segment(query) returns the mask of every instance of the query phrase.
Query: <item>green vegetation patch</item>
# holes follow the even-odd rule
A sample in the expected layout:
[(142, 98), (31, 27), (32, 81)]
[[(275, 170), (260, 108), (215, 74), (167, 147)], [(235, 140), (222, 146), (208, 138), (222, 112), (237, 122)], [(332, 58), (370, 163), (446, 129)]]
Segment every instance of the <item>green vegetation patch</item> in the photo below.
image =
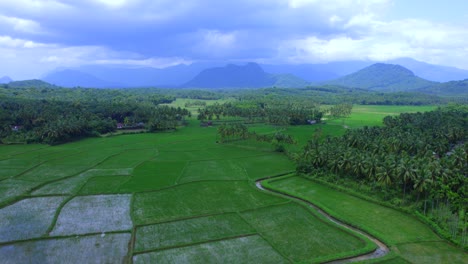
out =
[(468, 263), (468, 254), (453, 246), (445, 242), (441, 241), (442, 242), (429, 242), (411, 243), (407, 244), (397, 245), (398, 251), (405, 259), (412, 263), (425, 263), (429, 264), (436, 263), (461, 263)]
[(85, 185), (81, 188), (79, 193), (82, 195), (103, 194), (108, 194), (117, 193), (117, 191), (122, 184), (131, 178), (128, 176), (101, 176), (97, 177), (94, 177), (88, 180)]
[(148, 226), (144, 226), (137, 228), (136, 237), (135, 251), (142, 251), (179, 246), (208, 241), (216, 239), (245, 235), (255, 233), (255, 230), (244, 221), (241, 217), (233, 213), (231, 213), (190, 219), (164, 223)]
[(186, 162), (182, 161), (167, 161), (163, 162), (153, 161), (144, 162), (134, 169), (133, 173), (129, 180), (123, 184), (118, 188), (120, 192), (132, 192), (145, 191), (156, 190), (173, 185), (182, 172), (185, 166)]
[(131, 235), (129, 234), (106, 234), (105, 236), (97, 235), (95, 236), (75, 237), (59, 239), (51, 239), (18, 243), (10, 245), (0, 246), (1, 263), (94, 263), (123, 263), (126, 257), (128, 249), (128, 245)]
[(108, 158), (103, 162), (96, 166), (96, 169), (108, 169), (127, 168), (131, 168), (135, 167), (146, 160), (150, 159), (151, 157), (155, 157), (157, 154), (157, 150), (153, 148), (146, 148), (144, 149), (123, 149), (118, 155), (112, 156)]
[(300, 205), (293, 203), (267, 207), (242, 213), (242, 215), (272, 246), (288, 258), (294, 261), (311, 261), (319, 257), (324, 258), (328, 255), (335, 255), (350, 252), (348, 255), (353, 255), (353, 251), (365, 247), (365, 242), (357, 237), (330, 224), (324, 222), (316, 217), (310, 212)]
[(128, 230), (132, 228), (132, 221), (130, 217), (130, 201), (131, 195), (97, 195), (95, 196), (79, 196), (74, 198), (64, 206), (60, 213), (55, 226), (51, 233), (52, 236), (65, 235), (82, 234), (124, 230)]
[(264, 240), (258, 236), (247, 236), (238, 238), (219, 241), (184, 247), (136, 255), (132, 258), (135, 264), (143, 263), (231, 263), (235, 264), (240, 263), (289, 263), (280, 255)]
[(40, 237), (46, 234), (49, 227), (52, 223), (56, 211), (65, 198), (63, 197), (41, 197), (39, 198), (24, 199), (4, 208), (0, 209), (0, 242), (8, 242), (18, 240), (22, 240)]
[(244, 168), (248, 175), (249, 179), (257, 179), (270, 176), (277, 175), (283, 173), (289, 172), (295, 170), (295, 166), (293, 162), (284, 155), (276, 153), (271, 153), (271, 154), (260, 156), (253, 158), (246, 158), (240, 159)]
[(19, 177), (19, 179), (34, 181), (47, 181), (54, 180), (70, 176), (79, 174), (97, 165), (101, 162), (105, 160), (109, 155), (113, 154), (112, 150), (107, 149), (93, 152), (89, 151), (79, 152), (77, 154), (70, 156), (66, 156), (59, 159), (54, 159), (50, 160), (30, 171)]
[(178, 183), (180, 183), (203, 180), (246, 180), (247, 176), (245, 171), (240, 165), (238, 160), (217, 160), (197, 161), (193, 161), (188, 163)]
[(373, 203), (364, 200), (348, 194), (334, 190), (301, 177), (293, 177), (270, 182), (271, 186), (280, 191), (285, 191), (304, 198), (318, 205), (335, 216), (372, 233), (390, 244), (414, 241), (427, 241), (440, 240), (440, 238), (428, 227), (414, 218), (402, 212)]
[(56, 195), (71, 194), (75, 194), (87, 180), (89, 178), (85, 175), (80, 174), (80, 175), (75, 176), (57, 181), (47, 184), (36, 190), (32, 192), (32, 195)]
[(259, 191), (251, 184), (246, 181), (216, 181), (212, 182), (205, 182), (189, 183), (163, 190), (154, 192), (138, 193), (135, 194), (133, 206), (133, 216), (136, 224), (147, 224), (184, 218), (200, 215), (239, 211), (284, 202), (285, 199), (269, 195)]
[(325, 121), (329, 124), (332, 124), (345, 126), (351, 128), (356, 128), (366, 126), (382, 126), (384, 117), (391, 115), (398, 115), (402, 113), (426, 112), (428, 111), (435, 110), (437, 106), (400, 106), (368, 105), (354, 105), (352, 111), (351, 117)]

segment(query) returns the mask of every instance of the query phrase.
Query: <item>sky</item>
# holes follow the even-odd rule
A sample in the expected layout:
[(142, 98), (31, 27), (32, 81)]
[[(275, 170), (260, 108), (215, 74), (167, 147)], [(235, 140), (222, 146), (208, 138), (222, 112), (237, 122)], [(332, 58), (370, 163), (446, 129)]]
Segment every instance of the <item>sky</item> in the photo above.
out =
[(112, 64), (136, 67), (147, 66), (160, 68), (181, 64), (215, 61), (245, 62), (250, 61), (273, 64), (323, 63), (336, 61), (359, 60), (383, 61), (403, 57), (408, 57), (429, 63), (468, 69), (468, 1), (464, 0), (238, 0), (78, 0), (0, 0), (0, 77), (6, 75), (16, 80), (38, 78), (57, 68), (76, 67), (83, 65)]

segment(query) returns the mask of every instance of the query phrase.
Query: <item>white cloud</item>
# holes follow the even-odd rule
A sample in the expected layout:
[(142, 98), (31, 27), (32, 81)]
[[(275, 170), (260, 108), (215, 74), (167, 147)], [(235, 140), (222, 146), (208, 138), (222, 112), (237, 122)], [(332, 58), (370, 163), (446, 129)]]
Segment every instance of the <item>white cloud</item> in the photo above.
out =
[(12, 28), (16, 31), (28, 33), (38, 34), (43, 32), (43, 30), (38, 22), (32, 20), (13, 17), (2, 15), (0, 13), (0, 25), (4, 25)]
[(468, 57), (468, 31), (461, 27), (450, 25), (437, 24), (422, 20), (411, 19), (386, 22), (377, 20), (372, 16), (361, 16), (351, 18), (344, 26), (349, 33), (328, 37), (320, 38), (314, 35), (284, 41), (278, 50), (278, 57), (285, 56), (289, 62), (301, 63), (326, 62), (340, 60), (372, 60), (383, 61), (403, 57), (409, 57), (431, 63), (446, 65), (452, 65), (462, 68), (468, 69), (468, 64), (462, 59)]
[(98, 64), (116, 64), (132, 66), (144, 66), (160, 68), (182, 64), (190, 64), (192, 61), (178, 57), (155, 57), (147, 58), (138, 53), (123, 51), (118, 51), (101, 46), (65, 46), (57, 44), (50, 44), (35, 42), (30, 40), (14, 38), (7, 36), (0, 36), (0, 67), (0, 75), (7, 75), (16, 80), (36, 78), (40, 78), (45, 73), (53, 70), (59, 67), (74, 67), (83, 65)]
[(236, 45), (237, 36), (238, 32), (224, 32), (217, 30), (199, 30), (196, 34), (197, 43), (191, 48), (196, 52), (211, 57), (222, 57), (230, 54), (236, 49), (241, 48)]

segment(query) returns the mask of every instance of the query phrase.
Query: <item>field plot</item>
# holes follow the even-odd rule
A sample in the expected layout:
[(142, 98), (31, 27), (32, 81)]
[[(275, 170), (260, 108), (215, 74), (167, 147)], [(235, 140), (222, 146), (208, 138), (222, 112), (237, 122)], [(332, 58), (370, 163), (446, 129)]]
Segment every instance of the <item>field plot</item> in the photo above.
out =
[(12, 201), (16, 199), (30, 191), (35, 187), (39, 185), (39, 183), (35, 182), (26, 181), (13, 179), (7, 179), (0, 182), (0, 204), (1, 204), (5, 202)]
[(218, 160), (196, 161), (189, 162), (184, 171), (180, 179), (179, 178), (179, 183), (203, 180), (246, 180), (247, 176), (245, 171), (240, 165), (238, 160), (229, 160), (225, 159), (223, 160)]
[(402, 244), (397, 246), (399, 254), (400, 254), (411, 263), (425, 263), (429, 264), (436, 263), (468, 263), (468, 254), (442, 241), (443, 242), (428, 242), (414, 243)]
[[(242, 213), (242, 215), (260, 234), (285, 256), (296, 262), (306, 261), (310, 261), (316, 258), (334, 254), (350, 252), (348, 255), (353, 255), (353, 251), (365, 247), (366, 242), (328, 223), (323, 222), (317, 218), (311, 213), (301, 206), (294, 203), (289, 203), (283, 205), (267, 207)], [(292, 243), (292, 241), (300, 241), (300, 243)]]
[(135, 167), (142, 162), (151, 158), (157, 155), (157, 150), (153, 148), (146, 148), (144, 149), (128, 149), (122, 150), (122, 152), (117, 155), (110, 157), (94, 168), (99, 169), (110, 169), (127, 168), (131, 168)]
[(35, 241), (22, 242), (16, 244), (0, 246), (1, 263), (9, 264), (26, 263), (119, 263), (123, 263), (126, 257), (128, 249), (128, 245), (131, 235), (126, 233), (120, 234), (107, 234), (104, 236), (99, 235), (91, 236), (41, 240)]
[(341, 219), (345, 219), (357, 226), (364, 227), (385, 240), (390, 243), (397, 243), (413, 241), (431, 241), (440, 239), (431, 229), (415, 219), (399, 211), (375, 204), (350, 195), (339, 192), (322, 185), (317, 184), (301, 177), (294, 177), (270, 182), (276, 188), (290, 191), (303, 197), (323, 207), (332, 209)]
[(51, 233), (51, 236), (82, 234), (124, 230), (128, 230), (132, 228), (132, 221), (130, 217), (130, 195), (97, 195), (95, 196), (79, 196), (74, 198), (64, 206), (60, 213), (55, 226)]
[(247, 236), (238, 238), (219, 241), (178, 248), (171, 249), (143, 254), (135, 255), (133, 258), (134, 263), (222, 263), (289, 263), (279, 254), (264, 240), (259, 236)]
[(18, 240), (22, 240), (39, 237), (45, 235), (52, 222), (55, 214), (60, 204), (66, 198), (62, 197), (40, 197), (38, 198), (25, 199), (8, 206), (0, 209), (0, 242), (8, 242)]
[(283, 155), (275, 153), (275, 154), (264, 155), (253, 158), (245, 158), (239, 159), (249, 178), (253, 180), (266, 177), (280, 174), (296, 170), (295, 169), (295, 166), (288, 158)]
[[(334, 190), (301, 177), (291, 177), (279, 180), (270, 180), (270, 185), (277, 190), (282, 190), (310, 201), (318, 205), (335, 216), (374, 235), (387, 243), (395, 253), (407, 261), (415, 263), (467, 263), (468, 255), (460, 249), (455, 248), (440, 238), (427, 226), (410, 216), (402, 212), (372, 203), (339, 191)], [(400, 262), (396, 258), (395, 261)]]
[(29, 171), (23, 175), (21, 175), (18, 179), (33, 181), (44, 182), (55, 180), (69, 176), (77, 175), (97, 165), (104, 160), (113, 152), (109, 150), (102, 150), (99, 152), (80, 152), (73, 155), (55, 159), (50, 160), (32, 170)]
[(327, 120), (327, 123), (331, 124), (342, 125), (347, 127), (354, 128), (366, 126), (383, 126), (383, 118), (390, 115), (397, 115), (403, 113), (425, 112), (433, 110), (437, 107), (435, 106), (386, 106), (364, 105), (354, 105), (353, 107), (351, 116), (347, 118), (343, 119), (331, 120)]
[(246, 181), (216, 181), (212, 182), (205, 182), (189, 183), (156, 192), (137, 193), (134, 198), (133, 211), (134, 220), (136, 224), (147, 224), (184, 218), (201, 215), (228, 212), (232, 212), (285, 202), (285, 199), (273, 196), (257, 191), (254, 186)]
[(163, 162), (155, 161), (145, 161), (133, 170), (132, 176), (131, 176), (128, 181), (123, 184), (118, 188), (120, 192), (133, 192), (155, 190), (174, 185), (175, 182), (182, 172), (186, 164), (186, 161), (167, 161)]
[(216, 239), (239, 236), (255, 233), (255, 230), (244, 221), (241, 217), (236, 214), (231, 213), (211, 216), (162, 223), (154, 225), (137, 227), (136, 238), (135, 251), (144, 251), (179, 246), (208, 241)]
[(82, 195), (105, 194), (109, 194), (118, 193), (118, 190), (121, 185), (131, 178), (128, 176), (98, 176), (92, 178), (88, 180), (84, 186), (80, 189), (79, 194)]

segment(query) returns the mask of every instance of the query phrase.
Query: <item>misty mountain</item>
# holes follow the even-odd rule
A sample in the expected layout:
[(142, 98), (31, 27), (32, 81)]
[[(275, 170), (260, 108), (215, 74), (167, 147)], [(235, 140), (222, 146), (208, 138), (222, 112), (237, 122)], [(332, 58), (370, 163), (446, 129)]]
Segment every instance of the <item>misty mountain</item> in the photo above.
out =
[(326, 82), (326, 84), (334, 85), (338, 85), (356, 88), (360, 88), (378, 91), (392, 92), (401, 91), (408, 91), (420, 89), (427, 87), (430, 87), (436, 84), (436, 83), (418, 77), (411, 71), (399, 65), (379, 63), (377, 63), (356, 72), (331, 81)]
[(81, 86), (79, 87), (100, 88), (110, 88), (121, 87), (122, 85), (115, 82), (107, 81), (98, 78), (90, 74), (70, 69), (66, 69), (59, 71), (53, 72), (49, 74), (42, 78), (42, 80), (55, 85), (65, 87), (76, 87)]
[(276, 86), (288, 88), (291, 87), (305, 87), (310, 83), (292, 74), (274, 74), (266, 73), (257, 63), (247, 63), (246, 65), (240, 66), (232, 64), (222, 67), (218, 67), (206, 69), (196, 76), (191, 80), (183, 85), (183, 87), (190, 88), (255, 88)]
[[(72, 74), (64, 69), (57, 70), (44, 78), (45, 80), (69, 87), (77, 86), (92, 87), (147, 87), (151, 86), (170, 87), (177, 87), (187, 83), (204, 70), (216, 67), (221, 67), (227, 64), (226, 62), (206, 62), (202, 63), (193, 63), (189, 65), (182, 64), (161, 69), (150, 67), (130, 67), (122, 65), (87, 65), (69, 69), (68, 70), (79, 71)], [(310, 82), (317, 84), (332, 80), (358, 71), (375, 63), (371, 61), (341, 61), (319, 64), (260, 64), (260, 67), (267, 73), (277, 75), (278, 78), (285, 79), (284, 75), (296, 76), (296, 81), (300, 80)], [(420, 77), (428, 80), (444, 82), (454, 80), (462, 80), (468, 78), (468, 71), (455, 68), (430, 64), (418, 61), (408, 58), (402, 58), (389, 61), (390, 64), (398, 64), (410, 70)], [(276, 85), (282, 87), (288, 84), (282, 81)], [(272, 81), (267, 84), (275, 85)], [(283, 75), (283, 77), (278, 77), (278, 75)], [(53, 78), (49, 78), (51, 74)]]
[(100, 79), (121, 84), (126, 87), (162, 86), (178, 86), (189, 81), (206, 68), (220, 66), (223, 64), (215, 63), (194, 63), (189, 65), (181, 64), (174, 66), (167, 67), (162, 69), (150, 67), (129, 67), (110, 65), (95, 65), (81, 66), (78, 70), (95, 76)]
[(5, 84), (13, 81), (10, 77), (6, 76), (2, 77), (0, 79), (0, 84)]
[(468, 79), (468, 70), (459, 69), (454, 67), (443, 66), (431, 64), (419, 61), (409, 58), (402, 58), (388, 61), (388, 63), (400, 65), (414, 72), (414, 74), (422, 78), (432, 81), (441, 82), (445, 82), (457, 80), (461, 80)]

